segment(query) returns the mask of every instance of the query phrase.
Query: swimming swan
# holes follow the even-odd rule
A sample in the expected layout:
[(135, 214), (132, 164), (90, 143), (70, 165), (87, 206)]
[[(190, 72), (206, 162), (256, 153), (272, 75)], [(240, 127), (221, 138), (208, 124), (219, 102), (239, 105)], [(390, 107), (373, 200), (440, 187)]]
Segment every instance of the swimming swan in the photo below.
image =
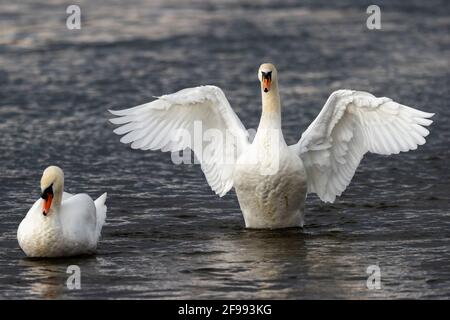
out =
[(43, 173), (40, 184), (42, 193), (41, 198), (36, 201), (20, 224), (18, 229), (17, 236), (20, 247), (28, 257), (59, 257), (93, 253), (96, 249), (103, 225), (105, 221), (107, 208), (105, 204), (107, 194), (105, 193), (94, 201), (86, 194), (78, 194), (74, 195), (64, 192), (64, 175), (62, 170), (55, 166), (49, 166)]

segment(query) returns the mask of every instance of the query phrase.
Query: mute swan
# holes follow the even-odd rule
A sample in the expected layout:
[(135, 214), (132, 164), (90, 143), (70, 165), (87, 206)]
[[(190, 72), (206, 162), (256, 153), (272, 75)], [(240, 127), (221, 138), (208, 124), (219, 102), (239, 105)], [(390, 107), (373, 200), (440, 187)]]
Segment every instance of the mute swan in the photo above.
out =
[[(423, 127), (433, 123), (429, 119), (432, 115), (397, 103), (388, 98), (378, 98), (366, 92), (347, 90), (339, 90), (332, 93), (317, 117), (302, 135), (298, 143), (288, 147), (281, 131), (281, 113), (277, 71), (274, 65), (266, 63), (261, 65), (258, 71), (258, 77), (261, 84), (262, 113), (255, 139), (250, 144), (247, 132), (219, 87), (206, 86), (184, 89), (175, 93), (163, 96), (152, 102), (128, 109), (109, 112), (119, 117), (110, 120), (113, 124), (122, 125), (113, 131), (122, 136), (120, 142), (130, 143), (133, 149), (170, 151), (175, 152), (189, 148), (194, 151), (209, 184), (216, 194), (223, 196), (234, 186), (247, 228), (278, 228), (304, 226), (304, 204), (307, 193), (316, 193), (324, 202), (333, 202), (348, 186), (364, 154), (368, 152), (386, 155), (413, 150), (424, 143), (429, 131)], [(230, 142), (226, 139), (217, 139), (208, 143), (211, 138), (205, 138), (212, 130), (224, 136), (230, 133), (234, 139)], [(196, 122), (201, 122), (201, 144), (195, 132)], [(195, 138), (193, 140), (180, 137), (180, 130)]]
[(20, 224), (18, 229), (17, 236), (20, 247), (28, 257), (57, 257), (93, 253), (96, 248), (106, 216), (107, 208), (105, 204), (107, 193), (102, 194), (95, 202), (86, 194), (78, 194), (74, 195), (64, 192), (64, 175), (62, 170), (55, 166), (50, 166), (44, 170), (41, 180), (42, 199), (36, 201)]

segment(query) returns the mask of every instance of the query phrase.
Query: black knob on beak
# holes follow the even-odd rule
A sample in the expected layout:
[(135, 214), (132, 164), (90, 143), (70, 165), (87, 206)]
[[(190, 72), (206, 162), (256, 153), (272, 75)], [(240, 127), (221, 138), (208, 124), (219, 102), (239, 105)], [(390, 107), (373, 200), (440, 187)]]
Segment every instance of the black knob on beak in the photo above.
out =
[(272, 72), (271, 71), (265, 72), (261, 71), (262, 77), (262, 85), (263, 91), (267, 93), (270, 89), (271, 81)]
[(42, 192), (41, 197), (42, 199), (46, 200), (48, 199), (48, 195), (51, 195), (53, 198), (53, 190), (52, 185), (54, 184), (52, 184)]

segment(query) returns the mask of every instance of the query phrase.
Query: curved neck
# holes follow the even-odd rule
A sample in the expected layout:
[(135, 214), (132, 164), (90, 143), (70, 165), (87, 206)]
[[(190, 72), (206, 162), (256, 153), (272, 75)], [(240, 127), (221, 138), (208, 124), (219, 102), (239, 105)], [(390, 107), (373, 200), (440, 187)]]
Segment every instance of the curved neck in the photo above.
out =
[(62, 198), (64, 187), (64, 183), (62, 183), (60, 188), (59, 188), (56, 190), (54, 190), (54, 197), (52, 206), (53, 206), (56, 208), (60, 208), (62, 200)]
[(280, 98), (278, 90), (278, 84), (275, 80), (271, 86), (270, 90), (265, 93), (261, 87), (262, 103), (262, 113), (258, 129), (259, 128), (281, 128), (281, 115)]
[(51, 204), (50, 211), (54, 213), (60, 210), (62, 201), (62, 197), (64, 189), (64, 182), (61, 182), (61, 184), (53, 189), (53, 199)]

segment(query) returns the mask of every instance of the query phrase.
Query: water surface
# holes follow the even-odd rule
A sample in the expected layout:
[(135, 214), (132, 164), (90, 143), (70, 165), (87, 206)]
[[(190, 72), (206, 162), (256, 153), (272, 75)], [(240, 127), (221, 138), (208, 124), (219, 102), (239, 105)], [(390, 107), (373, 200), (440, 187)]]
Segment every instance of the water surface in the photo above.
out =
[[(450, 298), (449, 129), (449, 11), (445, 1), (382, 1), (382, 31), (370, 31), (365, 27), (367, 1), (341, 1), (337, 4), (321, 1), (246, 1), (142, 1), (79, 1), (82, 11), (82, 30), (72, 31), (65, 29), (66, 1), (54, 0), (39, 4), (29, 0), (0, 2), (0, 247), (0, 298), (66, 299), (83, 298), (234, 298), (282, 298), (293, 299), (316, 298)], [(308, 196), (305, 228), (276, 231), (254, 231), (245, 229), (234, 190), (221, 199), (210, 190), (199, 167), (191, 165), (174, 166), (168, 153), (134, 151), (119, 142), (108, 119), (107, 109), (130, 107), (150, 100), (154, 96), (201, 84), (214, 84), (223, 88), (231, 104), (247, 128), (257, 128), (260, 111), (260, 98), (256, 73), (259, 63), (271, 61), (278, 66), (283, 109), (283, 130), (288, 143), (294, 143), (318, 113), (331, 92), (340, 88), (366, 90), (436, 114), (427, 144), (412, 152), (389, 157), (368, 154), (363, 160), (350, 186), (334, 204), (324, 204), (314, 195)], [(52, 163), (65, 169), (67, 192), (87, 192), (94, 197), (108, 191), (108, 218), (96, 256), (65, 259), (26, 259), (18, 246), (16, 238), (17, 227), (31, 205), (39, 196), (39, 180), (43, 169)], [(67, 265), (79, 265), (82, 273), (82, 289), (71, 291), (65, 287)], [(382, 285), (381, 290), (367, 290), (367, 266), (375, 264), (381, 267)]]

